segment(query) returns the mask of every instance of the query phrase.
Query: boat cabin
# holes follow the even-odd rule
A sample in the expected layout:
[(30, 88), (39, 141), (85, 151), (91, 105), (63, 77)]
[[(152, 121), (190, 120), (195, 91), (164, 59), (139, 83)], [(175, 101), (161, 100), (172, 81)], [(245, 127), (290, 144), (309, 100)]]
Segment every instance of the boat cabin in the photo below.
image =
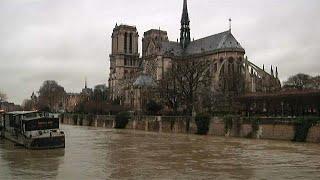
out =
[(17, 112), (12, 112), (6, 113), (3, 115), (4, 123), (4, 127), (6, 131), (15, 131), (22, 132), (35, 131), (53, 129), (59, 129), (59, 119), (52, 114), (44, 112), (32, 111), (21, 111)]

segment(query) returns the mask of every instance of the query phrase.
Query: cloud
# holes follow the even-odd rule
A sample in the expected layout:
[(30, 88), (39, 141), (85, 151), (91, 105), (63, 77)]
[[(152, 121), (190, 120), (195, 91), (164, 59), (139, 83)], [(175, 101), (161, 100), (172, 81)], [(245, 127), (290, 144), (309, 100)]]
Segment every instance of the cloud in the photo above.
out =
[[(111, 33), (116, 22), (121, 23), (136, 25), (140, 35), (140, 42), (144, 31), (153, 28), (160, 28), (168, 31), (169, 38), (174, 41), (179, 37), (179, 26), (182, 8), (182, 0), (175, 1), (169, 0), (139, 0), (134, 1), (122, 0), (113, 1), (107, 0), (4, 0), (0, 1), (0, 20), (1, 24), (0, 33), (1, 38), (0, 45), (0, 89), (6, 92), (11, 100), (20, 104), (24, 99), (29, 97), (33, 91), (37, 91), (44, 80), (55, 79), (69, 91), (80, 91), (86, 75), (91, 86), (96, 84), (107, 83), (109, 68), (108, 56), (111, 49)], [(316, 20), (320, 18), (318, 11), (320, 4), (318, 0), (303, 1), (299, 0), (273, 0), (267, 1), (245, 0), (241, 1), (227, 0), (189, 0), (189, 6), (192, 36), (196, 39), (223, 31), (228, 28), (228, 20), (231, 16), (233, 20), (232, 32), (245, 48), (249, 59), (261, 67), (263, 63), (268, 66), (272, 64), (278, 66), (282, 80), (293, 74), (300, 72), (309, 73), (314, 75), (319, 73), (320, 66), (318, 62), (319, 58), (320, 25)]]

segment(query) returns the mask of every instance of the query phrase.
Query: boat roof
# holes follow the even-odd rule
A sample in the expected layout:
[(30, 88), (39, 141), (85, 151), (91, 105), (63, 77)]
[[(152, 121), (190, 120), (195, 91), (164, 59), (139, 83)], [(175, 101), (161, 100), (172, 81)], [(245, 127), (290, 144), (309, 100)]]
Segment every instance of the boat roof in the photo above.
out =
[(42, 119), (46, 118), (49, 119), (47, 118), (52, 119), (48, 117), (32, 117), (28, 118), (22, 119), (22, 121), (30, 121)]
[(40, 111), (15, 111), (11, 112), (7, 112), (6, 114), (15, 115), (23, 115), (35, 113), (38, 113)]

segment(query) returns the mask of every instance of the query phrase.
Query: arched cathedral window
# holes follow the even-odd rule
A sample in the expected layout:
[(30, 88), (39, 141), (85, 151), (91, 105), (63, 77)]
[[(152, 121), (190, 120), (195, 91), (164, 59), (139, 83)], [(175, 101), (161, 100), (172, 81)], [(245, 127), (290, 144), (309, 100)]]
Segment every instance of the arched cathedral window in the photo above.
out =
[(134, 34), (130, 33), (130, 37), (129, 46), (129, 53), (132, 53), (133, 51), (133, 35)]

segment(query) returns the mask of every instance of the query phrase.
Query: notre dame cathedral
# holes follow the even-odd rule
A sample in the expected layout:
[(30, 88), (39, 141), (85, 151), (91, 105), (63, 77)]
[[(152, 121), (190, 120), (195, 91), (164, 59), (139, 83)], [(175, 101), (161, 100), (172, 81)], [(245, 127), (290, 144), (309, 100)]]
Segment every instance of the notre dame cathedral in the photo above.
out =
[[(158, 82), (162, 79), (166, 71), (171, 67), (173, 62), (179, 60), (210, 60), (211, 84), (211, 88), (213, 92), (225, 92), (231, 87), (235, 87), (242, 91), (238, 95), (250, 93), (262, 92), (267, 93), (277, 91), (281, 88), (281, 84), (278, 78), (278, 69), (271, 68), (271, 73), (266, 72), (264, 67), (260, 68), (249, 61), (245, 54), (245, 50), (236, 39), (231, 32), (231, 25), (229, 30), (202, 38), (195, 40), (191, 40), (190, 31), (190, 22), (187, 4), (187, 0), (184, 0), (182, 16), (181, 20), (180, 37), (177, 41), (171, 41), (168, 39), (167, 32), (159, 29), (152, 29), (144, 33), (142, 40), (142, 57), (138, 50), (138, 41), (139, 35), (136, 27), (125, 25), (116, 25), (112, 34), (112, 52), (110, 56), (110, 67), (109, 84), (111, 95), (113, 100), (119, 100), (121, 104), (130, 107), (136, 111), (142, 111), (146, 103), (153, 92), (147, 88), (156, 87)], [(243, 81), (239, 81), (233, 77), (242, 77)]]

